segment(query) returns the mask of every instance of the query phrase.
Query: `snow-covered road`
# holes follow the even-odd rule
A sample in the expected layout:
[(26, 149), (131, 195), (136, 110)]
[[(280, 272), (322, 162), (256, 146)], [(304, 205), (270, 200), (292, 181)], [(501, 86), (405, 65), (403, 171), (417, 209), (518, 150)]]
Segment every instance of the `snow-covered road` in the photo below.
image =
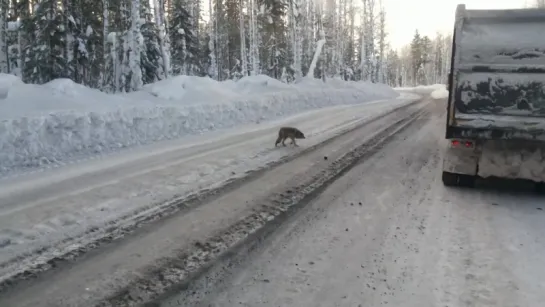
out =
[[(6, 284), (0, 293), (0, 306), (93, 306), (106, 298), (106, 306), (129, 306), (140, 303), (182, 281), (211, 261), (271, 222), (298, 202), (300, 198), (333, 179), (368, 150), (368, 144), (376, 143), (402, 128), (421, 111), (423, 103), (417, 101), (376, 118), (374, 108), (389, 110), (396, 106), (408, 104), (405, 99), (346, 109), (344, 112), (323, 111), (326, 115), (319, 121), (318, 114), (310, 115), (308, 120), (296, 119), (297, 125), (312, 136), (313, 130), (322, 131), (335, 127), (351, 126), (355, 128), (313, 147), (317, 135), (300, 142), (301, 148), (277, 148), (280, 156), (289, 154), (293, 157), (261, 173), (233, 188), (195, 202), (193, 206), (154, 223), (145, 224), (118, 240), (100, 246), (69, 262), (61, 260), (67, 257), (60, 256), (50, 263), (54, 268), (42, 274), (24, 274), (19, 282)], [(277, 126), (265, 135), (241, 139), (256, 143), (252, 146), (242, 146), (238, 149), (248, 150), (245, 157), (251, 154), (251, 150), (269, 150), (273, 145)], [(227, 150), (211, 155), (210, 160), (218, 159), (230, 152)], [(355, 116), (362, 121), (360, 125), (353, 122)], [(177, 170), (171, 166), (162, 172)], [(313, 125), (307, 121), (317, 120)]]
[[(411, 306), (541, 306), (545, 300), (544, 265), (545, 199), (526, 192), (444, 188), (439, 177), (444, 136), (445, 105), (443, 100), (425, 100), (413, 103), (407, 99), (314, 111), (287, 120), (214, 135), (177, 145), (171, 142), (37, 174), (11, 178), (2, 182), (1, 203), (9, 203), (0, 210), (0, 225), (16, 225), (15, 218), (29, 223), (53, 225), (50, 233), (33, 232), (26, 249), (52, 245), (40, 258), (28, 257), (26, 265), (60, 254), (71, 246), (82, 246), (91, 239), (105, 235), (97, 223), (102, 218), (110, 219), (113, 230), (132, 224), (141, 216), (149, 216), (169, 206), (149, 204), (204, 188), (280, 160), (284, 162), (253, 175), (251, 179), (201, 202), (194, 207), (133, 230), (122, 239), (99, 247), (70, 263), (50, 262), (57, 268), (6, 288), (0, 292), (0, 306), (28, 307), (97, 306), (140, 306), (146, 302), (155, 301), (151, 306)], [(300, 142), (301, 148), (273, 148), (276, 130), (280, 124), (295, 124), (310, 137)], [(64, 212), (82, 224), (60, 226), (52, 223), (58, 212)], [(16, 251), (17, 244), (6, 244), (3, 250)], [(20, 267), (3, 266), (5, 275)], [(94, 232), (82, 232), (88, 225), (95, 225)], [(197, 181), (199, 170), (207, 180)], [(39, 195), (50, 195), (46, 202)], [(61, 241), (62, 235), (73, 240)], [(145, 191), (159, 191), (151, 196)], [(107, 201), (116, 198), (124, 202)]]
[[(204, 190), (209, 190), (284, 158), (295, 155), (344, 131), (415, 100), (415, 95), (406, 95), (394, 100), (372, 102), (359, 105), (331, 107), (304, 113), (284, 120), (252, 125), (227, 131), (211, 133), (196, 137), (189, 137), (138, 148), (99, 158), (80, 161), (58, 168), (8, 177), (0, 179), (0, 281), (33, 267), (48, 268), (52, 263), (46, 264), (53, 258), (60, 258), (69, 251), (76, 253), (98, 239), (119, 235), (120, 229), (129, 228), (141, 220), (171, 208), (172, 204), (189, 195), (195, 195)], [(273, 148), (277, 130), (280, 125), (296, 125), (307, 135), (307, 139), (299, 142), (301, 147)]]
[(204, 288), (195, 287), (162, 301), (161, 307), (186, 306), (410, 306), (418, 307), (427, 306), (514, 306), (537, 307), (545, 303), (545, 264), (542, 259), (545, 252), (545, 199), (525, 192), (445, 188), (440, 180), (441, 145), (444, 141), (444, 106), (441, 102), (429, 117), (399, 134), (381, 152), (354, 168), (324, 191), (306, 207), (288, 220), (279, 231), (260, 244), (250, 255), (242, 256), (236, 269), (228, 269), (216, 283), (209, 280)]

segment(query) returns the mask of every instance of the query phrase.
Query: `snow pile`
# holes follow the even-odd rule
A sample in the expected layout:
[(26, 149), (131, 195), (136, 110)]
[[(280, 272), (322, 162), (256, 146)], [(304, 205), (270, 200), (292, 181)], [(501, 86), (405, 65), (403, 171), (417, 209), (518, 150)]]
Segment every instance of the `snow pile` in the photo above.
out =
[(293, 86), (282, 82), (264, 75), (257, 75), (259, 76), (247, 77), (242, 78), (236, 82), (226, 81), (233, 83), (233, 87), (240, 93), (249, 94), (258, 94), (268, 92), (280, 91), (293, 89)]
[(233, 86), (225, 82), (217, 82), (212, 79), (205, 77), (178, 76), (155, 83), (144, 86), (144, 91), (160, 99), (173, 101), (194, 103), (196, 102), (209, 103), (207, 102), (214, 103), (219, 102), (218, 99), (224, 100), (229, 99), (236, 99), (239, 95), (234, 91)]
[(10, 88), (23, 84), (21, 80), (17, 77), (13, 75), (4, 74), (0, 74), (0, 100), (2, 100), (7, 99)]
[(396, 90), (401, 91), (406, 91), (411, 92), (422, 95), (431, 95), (435, 99), (442, 99), (448, 97), (448, 92), (445, 84), (436, 84), (432, 85), (421, 85), (414, 87), (400, 87), (396, 88)]
[(449, 92), (445, 89), (447, 88), (443, 87), (435, 90), (431, 93), (431, 97), (434, 99), (447, 99), (449, 95)]
[(435, 84), (433, 85), (419, 86), (412, 88), (412, 91), (419, 94), (429, 95), (430, 94), (437, 90), (444, 89), (446, 90), (446, 88), (444, 84)]
[(398, 93), (386, 86), (360, 82), (344, 82), (334, 81), (327, 83), (307, 80), (295, 85), (287, 85), (265, 76), (248, 77), (237, 81), (217, 82), (208, 78), (180, 76), (146, 86), (144, 90), (136, 93), (111, 95), (79, 85), (67, 79), (60, 79), (41, 86), (24, 84), (14, 76), (0, 75), (0, 86), (4, 94), (0, 104), (0, 175), (23, 169), (45, 167), (138, 145), (226, 128), (268, 120), (326, 106), (363, 103), (367, 101), (397, 97)]

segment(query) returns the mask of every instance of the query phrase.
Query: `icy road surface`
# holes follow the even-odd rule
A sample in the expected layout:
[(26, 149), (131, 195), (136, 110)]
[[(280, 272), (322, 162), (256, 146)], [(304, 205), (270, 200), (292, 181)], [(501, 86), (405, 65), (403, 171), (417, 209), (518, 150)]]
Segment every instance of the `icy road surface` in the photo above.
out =
[(164, 300), (161, 306), (309, 306), (399, 306), (412, 307), (503, 306), (540, 307), (545, 301), (545, 210), (545, 199), (522, 191), (500, 192), (496, 190), (445, 188), (440, 179), (441, 148), (444, 141), (444, 103), (438, 103), (429, 117), (399, 134), (381, 152), (354, 168), (334, 183), (254, 251), (235, 269), (228, 269), (227, 277), (216, 284)]

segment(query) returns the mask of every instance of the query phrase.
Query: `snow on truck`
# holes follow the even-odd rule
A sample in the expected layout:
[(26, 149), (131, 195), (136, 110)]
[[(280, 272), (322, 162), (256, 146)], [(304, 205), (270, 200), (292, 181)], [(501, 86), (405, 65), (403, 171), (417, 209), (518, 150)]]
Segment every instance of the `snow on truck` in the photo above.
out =
[(451, 67), (448, 85), (449, 94), (447, 108), (446, 137), (448, 144), (443, 160), (443, 184), (449, 186), (473, 186), (476, 177), (493, 177), (530, 180), (537, 183), (536, 187), (542, 192), (545, 180), (545, 9), (487, 10), (466, 10), (465, 5), (461, 4), (457, 7), (453, 37)]

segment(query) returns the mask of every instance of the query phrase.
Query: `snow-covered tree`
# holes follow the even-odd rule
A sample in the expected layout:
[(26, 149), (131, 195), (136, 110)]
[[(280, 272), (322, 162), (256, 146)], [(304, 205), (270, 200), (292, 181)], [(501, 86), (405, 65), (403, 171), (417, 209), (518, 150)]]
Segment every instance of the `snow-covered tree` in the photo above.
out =
[(152, 83), (164, 79), (168, 76), (169, 67), (164, 64), (169, 61), (164, 60), (163, 56), (167, 56), (162, 50), (161, 44), (164, 42), (164, 38), (161, 27), (156, 23), (158, 19), (154, 19), (148, 2), (144, 2), (141, 8), (142, 24), (140, 29), (142, 37), (143, 47), (140, 57), (141, 57), (141, 64), (143, 83), (146, 84)]
[(143, 80), (141, 63), (142, 55), (144, 48), (144, 41), (141, 29), (142, 20), (141, 19), (140, 10), (141, 0), (131, 0), (131, 18), (130, 23), (131, 25), (129, 30), (126, 34), (124, 44), (124, 50), (126, 50), (128, 54), (128, 59), (126, 68), (131, 81), (127, 83), (129, 91), (139, 90), (143, 85)]
[(363, 2), (362, 26), (361, 45), (361, 60), (360, 64), (361, 74), (361, 79), (367, 81), (374, 81), (373, 79), (375, 70), (374, 65), (376, 64), (375, 33), (375, 0), (362, 0)]
[(393, 86), (413, 86), (423, 84), (446, 84), (450, 67), (450, 63), (452, 39), (452, 35), (446, 35), (439, 33), (433, 38), (422, 36), (416, 31), (411, 44), (397, 50), (389, 50), (386, 62), (386, 83)]
[(374, 78), (375, 82), (385, 83), (386, 79), (385, 74), (385, 60), (387, 43), (386, 38), (387, 40), (386, 25), (386, 13), (381, 2), (381, 6), (378, 18), (378, 27), (377, 25), (378, 31), (377, 40), (378, 52), (375, 70), (375, 76)]
[(169, 17), (169, 28), (168, 30), (170, 39), (171, 53), (172, 71), (174, 75), (184, 74), (187, 75), (189, 74), (194, 75), (200, 71), (199, 66), (199, 61), (198, 57), (199, 53), (198, 39), (195, 35), (195, 25), (198, 22), (193, 20), (195, 17), (191, 15), (189, 11), (184, 6), (184, 1), (180, 0), (172, 0)]
[(57, 1), (53, 0), (42, 0), (33, 7), (32, 13), (27, 8), (23, 21), (23, 28), (26, 37), (24, 46), (22, 49), (22, 56), (24, 60), (23, 73), (23, 79), (25, 82), (41, 84), (45, 83), (57, 78), (66, 78), (71, 76), (67, 69), (67, 59), (65, 56), (66, 48), (65, 31), (67, 30), (63, 19), (62, 12), (59, 10)]
[[(69, 78), (75, 82), (109, 92), (132, 91), (141, 89), (143, 85), (181, 74), (203, 76), (207, 75), (217, 80), (236, 79), (244, 76), (262, 74), (287, 82), (293, 82), (305, 76), (320, 78), (327, 82), (329, 78), (378, 82), (393, 82), (392, 70), (405, 82), (433, 82), (445, 77), (448, 47), (445, 43), (446, 38), (430, 41), (426, 61), (416, 72), (398, 51), (398, 59), (391, 63), (386, 30), (387, 16), (380, 0), (210, 0), (206, 3), (199, 0), (0, 0), (0, 72), (20, 74), (25, 82), (44, 83), (57, 78)], [(409, 74), (409, 78), (403, 79), (403, 74)]]
[(261, 30), (262, 34), (262, 46), (260, 54), (260, 62), (264, 68), (264, 72), (271, 77), (279, 79), (282, 73), (283, 68), (289, 65), (287, 57), (287, 49), (288, 43), (286, 35), (287, 29), (286, 25), (284, 21), (286, 17), (288, 7), (286, 2), (282, 0), (263, 0), (262, 4), (264, 7), (263, 14), (261, 18), (262, 24)]
[(0, 0), (0, 72), (5, 73), (9, 73), (9, 69), (8, 54), (9, 54), (8, 37), (9, 2), (9, 0)]

